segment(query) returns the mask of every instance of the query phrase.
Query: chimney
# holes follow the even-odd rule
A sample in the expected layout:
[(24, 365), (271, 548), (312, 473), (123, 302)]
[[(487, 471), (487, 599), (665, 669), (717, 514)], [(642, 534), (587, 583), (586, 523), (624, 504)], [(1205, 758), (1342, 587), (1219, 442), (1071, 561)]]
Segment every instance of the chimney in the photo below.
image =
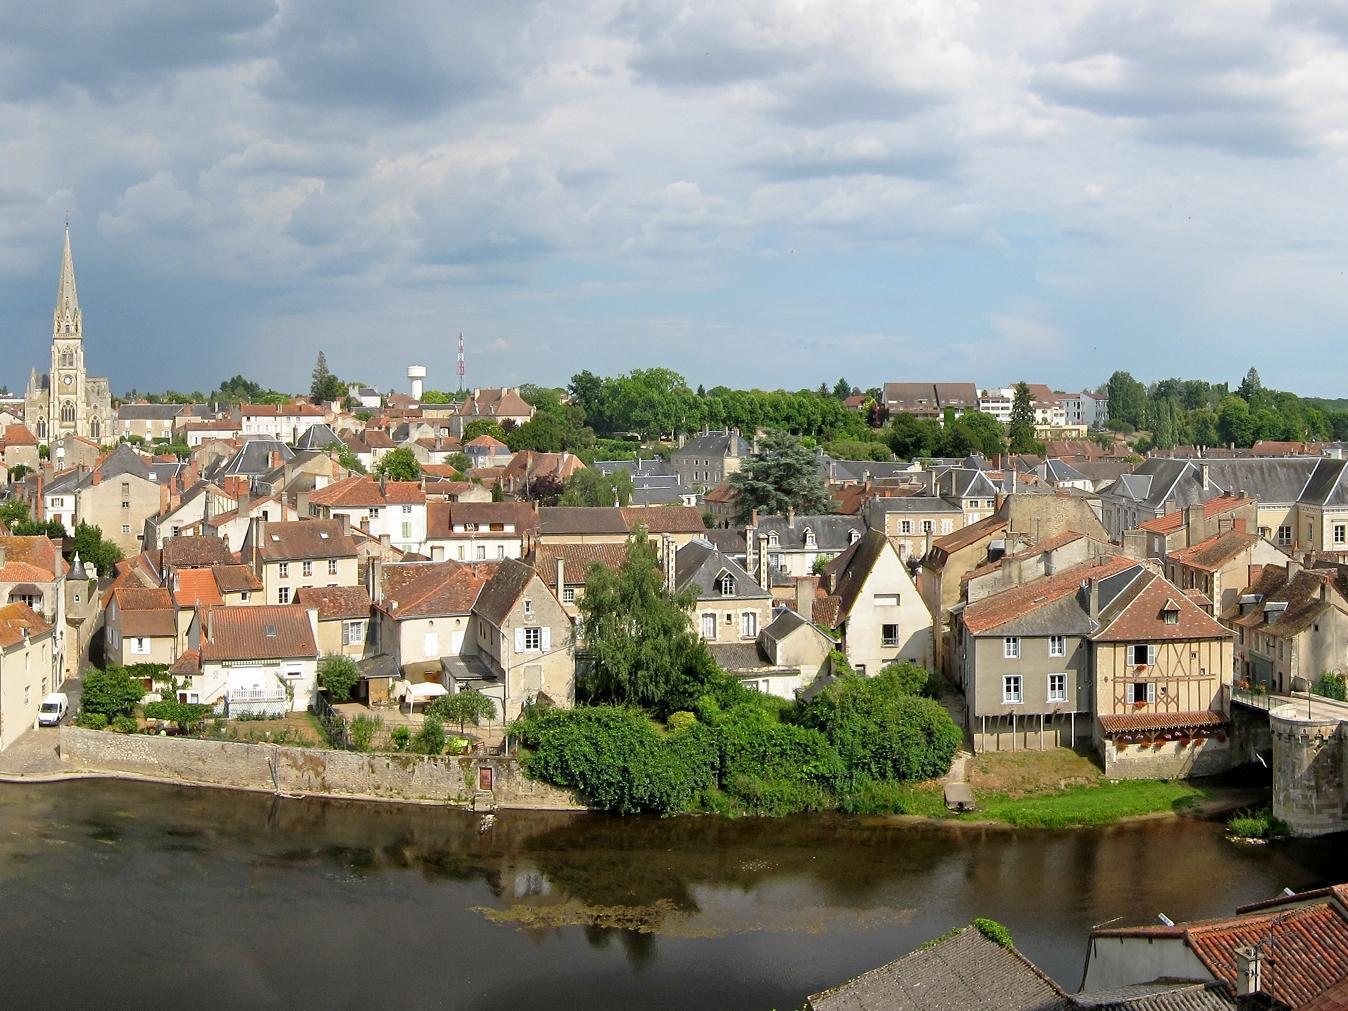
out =
[(343, 536), (349, 535), (350, 531), (350, 518), (349, 514), (343, 512), (339, 512), (334, 515), (339, 524), (340, 530)]
[(795, 604), (796, 612), (808, 621), (812, 620), (813, 603), (820, 580), (819, 575), (810, 575), (811, 576), (796, 577), (795, 582), (796, 599)]
[(1146, 545), (1147, 539), (1145, 531), (1138, 529), (1124, 531), (1122, 541), (1124, 555), (1138, 561), (1144, 560), (1146, 556)]
[(666, 589), (672, 593), (675, 589), (676, 581), (676, 547), (673, 536), (669, 534), (664, 534), (661, 539), (662, 543), (662, 549), (661, 553), (664, 566)]
[(1202, 460), (1197, 465), (1199, 484), (1200, 482), (1200, 488), (1205, 490), (1209, 485), (1209, 466), (1206, 460)]
[(382, 581), (383, 560), (376, 555), (369, 568), (368, 573), (369, 584), (368, 589), (372, 602), (376, 604), (381, 603), (383, 598)]
[(6, 564), (7, 547), (4, 544), (0, 544), (0, 569)]
[(1088, 613), (1091, 619), (1098, 619), (1100, 607), (1099, 600), (1099, 579), (1092, 576), (1089, 580), (1088, 601)]
[(1256, 946), (1246, 946), (1235, 949), (1236, 973), (1235, 985), (1237, 997), (1248, 997), (1262, 992), (1262, 954)]
[(256, 566), (260, 555), (261, 542), (266, 530), (266, 521), (260, 516), (254, 516), (250, 521), (250, 538), (252, 546), (252, 553), (250, 561)]
[(560, 553), (555, 560), (555, 585), (558, 598), (560, 601), (565, 585), (565, 559)]
[(745, 561), (745, 569), (749, 572), (754, 572), (756, 567), (755, 560), (755, 555), (757, 531), (755, 509), (750, 525), (746, 526), (745, 535), (746, 554)]
[(1196, 503), (1185, 508), (1183, 513), (1186, 547), (1191, 546), (1206, 539), (1206, 518), (1204, 506)]
[(770, 557), (768, 549), (768, 537), (759, 533), (757, 581), (763, 589), (770, 590)]
[(1286, 568), (1287, 578), (1289, 582), (1304, 569), (1303, 563), (1295, 558), (1290, 558), (1286, 564)]

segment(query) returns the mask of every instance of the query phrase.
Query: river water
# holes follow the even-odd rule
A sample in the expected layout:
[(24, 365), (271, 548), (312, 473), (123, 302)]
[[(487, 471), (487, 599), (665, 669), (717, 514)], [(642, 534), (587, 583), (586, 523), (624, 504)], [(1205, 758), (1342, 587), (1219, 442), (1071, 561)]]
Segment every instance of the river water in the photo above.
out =
[(786, 820), (620, 819), (594, 815), (504, 812), (484, 834), (475, 815), (433, 809), (297, 800), (143, 784), (83, 781), (47, 786), (0, 786), (0, 947), (5, 1004), (198, 1006), (565, 1008), (799, 1008), (805, 996), (875, 966), (979, 915), (1004, 921), (1021, 949), (1070, 990), (1079, 985), (1088, 927), (1117, 917), (1121, 923), (1226, 915), (1238, 904), (1336, 880), (1338, 838), (1243, 849), (1223, 841), (1219, 824), (1172, 819), (1074, 832), (987, 830), (832, 817)]

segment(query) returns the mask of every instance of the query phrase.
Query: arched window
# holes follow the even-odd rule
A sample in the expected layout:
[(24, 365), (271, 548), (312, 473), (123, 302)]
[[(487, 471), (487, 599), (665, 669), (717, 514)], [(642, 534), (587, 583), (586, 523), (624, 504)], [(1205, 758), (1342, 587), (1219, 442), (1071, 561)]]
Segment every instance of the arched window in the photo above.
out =
[(66, 348), (61, 353), (61, 367), (73, 367), (75, 363), (75, 358), (73, 350)]
[(47, 428), (45, 418), (39, 418), (37, 424), (37, 431), (36, 433), (39, 439), (45, 439), (47, 432)]
[(96, 417), (90, 421), (90, 436), (96, 440), (100, 437), (100, 424), (98, 418)]
[(718, 588), (722, 597), (730, 597), (735, 595), (735, 582), (732, 576), (724, 572), (718, 581)]
[(66, 401), (61, 404), (60, 417), (62, 423), (73, 423), (76, 419), (76, 412), (74, 403), (70, 401)]

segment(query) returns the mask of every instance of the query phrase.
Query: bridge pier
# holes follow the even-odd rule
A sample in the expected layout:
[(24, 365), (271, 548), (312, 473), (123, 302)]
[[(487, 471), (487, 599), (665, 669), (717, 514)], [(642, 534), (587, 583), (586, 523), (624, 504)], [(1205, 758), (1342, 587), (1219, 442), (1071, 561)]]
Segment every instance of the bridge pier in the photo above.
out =
[(1287, 823), (1294, 836), (1316, 836), (1344, 831), (1348, 826), (1345, 816), (1345, 746), (1340, 719), (1306, 718), (1295, 705), (1283, 705), (1269, 711), (1269, 727), (1272, 740), (1273, 815)]

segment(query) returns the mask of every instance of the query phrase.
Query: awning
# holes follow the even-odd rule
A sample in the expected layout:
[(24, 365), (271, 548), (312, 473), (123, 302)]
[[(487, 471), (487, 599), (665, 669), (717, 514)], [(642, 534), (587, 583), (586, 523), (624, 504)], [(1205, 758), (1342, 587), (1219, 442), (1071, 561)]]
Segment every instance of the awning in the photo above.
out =
[(442, 685), (432, 682), (421, 682), (419, 683), (409, 683), (404, 690), (404, 697), (409, 696), (416, 701), (424, 701), (448, 694), (447, 689)]
[(1134, 731), (1164, 731), (1224, 727), (1228, 718), (1219, 712), (1205, 710), (1170, 713), (1141, 712), (1135, 713), (1110, 714), (1099, 716), (1101, 727), (1106, 734)]

